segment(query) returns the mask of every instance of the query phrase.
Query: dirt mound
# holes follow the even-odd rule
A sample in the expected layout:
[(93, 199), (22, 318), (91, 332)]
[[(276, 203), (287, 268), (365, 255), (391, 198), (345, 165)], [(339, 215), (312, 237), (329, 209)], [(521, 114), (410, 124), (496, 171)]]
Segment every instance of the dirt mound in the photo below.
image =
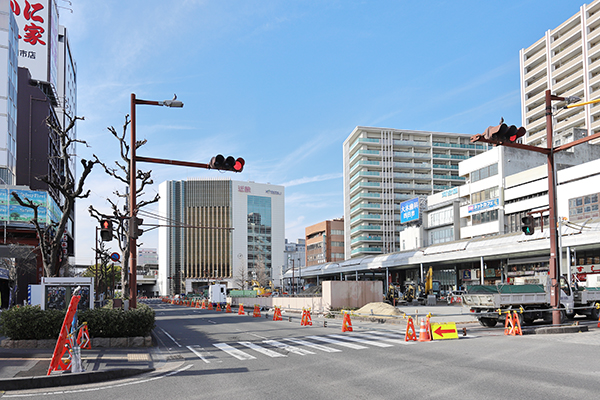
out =
[(404, 313), (391, 305), (383, 302), (373, 302), (367, 304), (361, 308), (353, 312), (356, 314), (371, 315), (371, 314), (376, 315), (401, 315)]

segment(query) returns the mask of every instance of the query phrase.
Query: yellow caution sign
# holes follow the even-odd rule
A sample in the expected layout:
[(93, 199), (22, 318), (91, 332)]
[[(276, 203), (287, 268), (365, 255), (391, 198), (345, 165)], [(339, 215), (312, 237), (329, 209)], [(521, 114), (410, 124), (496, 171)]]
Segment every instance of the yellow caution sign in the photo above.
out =
[(456, 328), (456, 324), (454, 322), (450, 322), (446, 323), (431, 323), (432, 335), (432, 340), (447, 339), (458, 339), (458, 333)]

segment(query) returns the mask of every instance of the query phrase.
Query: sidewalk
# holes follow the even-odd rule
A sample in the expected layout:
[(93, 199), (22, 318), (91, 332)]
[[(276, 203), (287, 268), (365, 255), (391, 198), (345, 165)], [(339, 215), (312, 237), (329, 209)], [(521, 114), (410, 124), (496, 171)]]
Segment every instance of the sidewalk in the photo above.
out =
[(52, 349), (10, 349), (0, 348), (0, 390), (17, 390), (61, 386), (99, 382), (113, 379), (130, 377), (135, 375), (153, 371), (166, 361), (152, 355), (152, 348), (109, 348), (86, 350), (82, 350), (82, 364), (85, 372), (79, 373), (56, 371), (49, 376), (47, 374), (53, 351)]

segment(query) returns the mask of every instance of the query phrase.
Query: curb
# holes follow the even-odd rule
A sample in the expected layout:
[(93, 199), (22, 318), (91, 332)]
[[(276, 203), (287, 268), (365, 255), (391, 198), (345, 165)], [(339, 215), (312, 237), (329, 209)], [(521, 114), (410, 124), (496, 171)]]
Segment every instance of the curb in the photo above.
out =
[(125, 378), (149, 372), (153, 372), (156, 368), (128, 368), (126, 369), (120, 368), (101, 371), (96, 371), (77, 373), (63, 373), (59, 375), (41, 376), (18, 378), (0, 379), (0, 390), (4, 391), (11, 390), (15, 390), (34, 389), (50, 387), (74, 385), (94, 383), (111, 380)]

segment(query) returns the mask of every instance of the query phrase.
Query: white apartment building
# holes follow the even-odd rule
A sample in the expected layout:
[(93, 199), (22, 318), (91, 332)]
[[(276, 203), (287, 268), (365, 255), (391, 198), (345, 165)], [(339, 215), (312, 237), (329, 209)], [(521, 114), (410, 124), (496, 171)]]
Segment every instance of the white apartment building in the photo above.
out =
[[(527, 48), (520, 51), (522, 125), (528, 131), (522, 142), (528, 144), (546, 147), (545, 90), (551, 90), (552, 94), (563, 97), (574, 96), (587, 100), (597, 99), (600, 95), (600, 13), (600, 0), (595, 0), (589, 4), (581, 6), (580, 11), (554, 29), (547, 31), (543, 37)], [(595, 104), (569, 109), (560, 109), (554, 112), (554, 145), (568, 143), (574, 139), (569, 128), (585, 128), (591, 135), (600, 132), (600, 105)], [(560, 106), (565, 103), (554, 102), (555, 105)]]
[(459, 163), (487, 150), (487, 144), (470, 144), (470, 134), (445, 133), (357, 126), (343, 143), (344, 183), (344, 204), (345, 258), (357, 257), (394, 252), (403, 249), (399, 234), (405, 228), (400, 223), (400, 202), (426, 196), (462, 185), (465, 181), (465, 177), (459, 175)]
[(18, 28), (16, 20), (11, 10), (9, 0), (1, 0), (0, 5), (0, 31), (1, 35), (0, 44), (0, 84), (0, 122), (0, 183), (14, 185), (16, 181), (16, 148), (17, 126), (17, 82)]
[(282, 280), (285, 246), (284, 186), (216, 178), (179, 181), (165, 181), (159, 185), (159, 214), (166, 219), (159, 231), (159, 273), (158, 280), (160, 295), (167, 295), (193, 292), (212, 282), (226, 283), (229, 288), (241, 288), (241, 282), (260, 278), (264, 275), (277, 286)]

